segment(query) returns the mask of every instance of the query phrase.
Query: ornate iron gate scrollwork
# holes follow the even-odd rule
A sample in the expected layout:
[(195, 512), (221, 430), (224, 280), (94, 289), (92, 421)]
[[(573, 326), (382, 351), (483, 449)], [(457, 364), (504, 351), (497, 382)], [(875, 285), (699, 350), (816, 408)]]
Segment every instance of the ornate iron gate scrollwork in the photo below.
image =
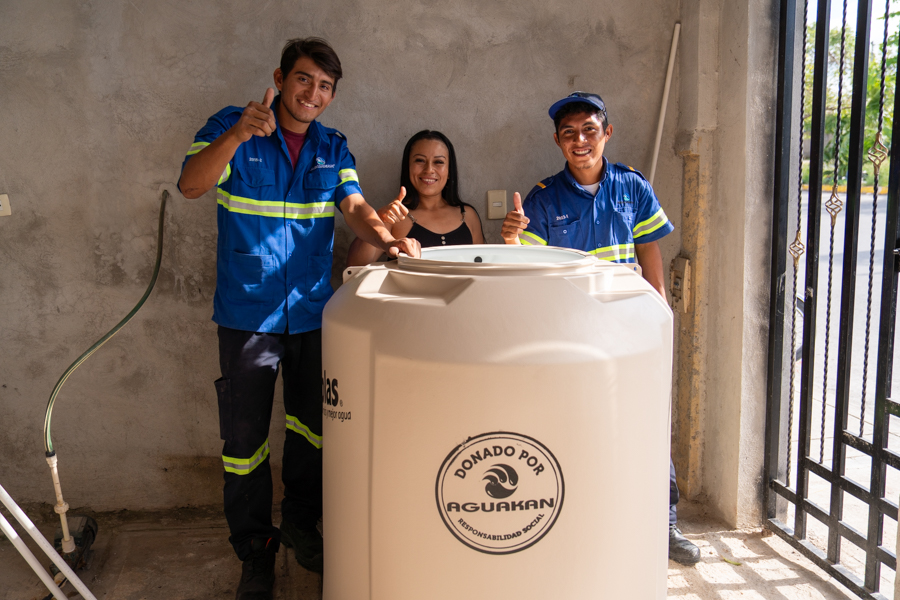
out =
[[(900, 496), (900, 387), (893, 399), (892, 381), (900, 244), (900, 159), (890, 159), (900, 147), (900, 128), (893, 118), (900, 113), (900, 98), (897, 93), (898, 11), (889, 1), (877, 4), (884, 12), (873, 14), (874, 0), (855, 0), (856, 20), (851, 19), (851, 0), (840, 2), (840, 26), (831, 26), (832, 2), (782, 0), (772, 252), (765, 500), (766, 526), (862, 598), (883, 598), (884, 571), (898, 568), (894, 548)], [(860, 229), (868, 225), (867, 260), (860, 261)], [(874, 375), (871, 366), (871, 339), (878, 340)], [(856, 308), (856, 295), (865, 295), (864, 313)], [(829, 229), (824, 245), (820, 236), (823, 220)], [(826, 260), (824, 281), (820, 281), (820, 257)], [(857, 291), (858, 265), (864, 286)], [(891, 418), (898, 419), (891, 435)]]

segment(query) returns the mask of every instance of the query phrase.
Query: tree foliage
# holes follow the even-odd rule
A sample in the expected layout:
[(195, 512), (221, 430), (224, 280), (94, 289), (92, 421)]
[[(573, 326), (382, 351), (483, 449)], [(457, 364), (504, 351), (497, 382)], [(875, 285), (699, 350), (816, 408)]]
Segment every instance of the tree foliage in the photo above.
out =
[[(842, 31), (839, 27), (829, 31), (825, 116), (824, 183), (829, 186), (834, 181), (835, 150), (839, 160), (837, 183), (846, 183), (849, 152), (849, 141), (854, 59), (856, 40), (855, 33), (849, 29), (843, 34), (844, 50), (843, 70), (841, 67), (841, 53)], [(894, 98), (897, 78), (899, 33), (896, 28), (890, 31), (884, 45), (884, 15), (876, 18), (871, 37), (867, 69), (866, 110), (864, 152), (868, 152), (876, 143), (880, 121), (883, 143), (889, 150), (894, 120)], [(813, 88), (816, 25), (807, 25), (804, 116), (804, 137), (809, 138), (812, 124)], [(864, 162), (864, 184), (872, 184), (873, 166), (867, 157)], [(881, 167), (881, 187), (886, 186), (887, 160)], [(808, 169), (804, 169), (804, 182), (808, 184)], [(838, 132), (838, 104), (840, 104), (840, 131)], [(891, 18), (900, 16), (900, 12), (891, 12)], [(882, 58), (884, 58), (884, 73), (882, 73)], [(840, 145), (836, 138), (840, 133)]]

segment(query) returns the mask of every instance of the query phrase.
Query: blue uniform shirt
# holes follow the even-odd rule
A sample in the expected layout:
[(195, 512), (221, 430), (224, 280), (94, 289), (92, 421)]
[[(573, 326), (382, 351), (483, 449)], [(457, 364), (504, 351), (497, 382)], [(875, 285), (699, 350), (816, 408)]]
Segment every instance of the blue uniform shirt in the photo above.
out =
[(661, 207), (650, 185), (640, 173), (622, 164), (610, 164), (604, 156), (604, 174), (596, 195), (592, 195), (577, 183), (567, 165), (561, 172), (538, 183), (525, 198), (523, 209), (530, 222), (526, 230), (520, 233), (519, 239), (522, 244), (556, 246), (582, 250), (602, 259), (615, 262), (636, 262), (634, 245), (656, 241), (675, 229)]
[[(347, 195), (361, 193), (354, 160), (341, 133), (313, 121), (310, 125), (294, 169), (279, 126), (276, 133), (266, 137), (255, 136), (241, 144), (219, 180), (216, 188), (218, 233), (217, 276), (213, 320), (220, 325), (239, 330), (276, 333), (299, 333), (321, 328), (322, 309), (333, 293), (330, 282), (334, 236), (334, 210)], [(243, 112), (242, 107), (227, 107), (212, 116), (197, 134), (183, 164), (235, 124)]]

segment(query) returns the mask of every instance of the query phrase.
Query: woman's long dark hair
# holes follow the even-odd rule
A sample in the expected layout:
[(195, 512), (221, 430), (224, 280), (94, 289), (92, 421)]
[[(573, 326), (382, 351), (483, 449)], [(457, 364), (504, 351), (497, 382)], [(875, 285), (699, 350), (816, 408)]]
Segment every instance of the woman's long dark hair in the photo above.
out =
[(420, 140), (436, 140), (442, 142), (448, 149), (449, 153), (448, 174), (447, 181), (441, 193), (444, 200), (451, 206), (459, 207), (464, 205), (459, 195), (457, 164), (454, 147), (448, 138), (441, 131), (423, 130), (411, 136), (405, 147), (403, 154), (401, 168), (401, 185), (406, 188), (406, 196), (403, 202), (410, 210), (416, 209), (419, 202), (419, 195), (411, 180), (409, 162), (412, 146)]

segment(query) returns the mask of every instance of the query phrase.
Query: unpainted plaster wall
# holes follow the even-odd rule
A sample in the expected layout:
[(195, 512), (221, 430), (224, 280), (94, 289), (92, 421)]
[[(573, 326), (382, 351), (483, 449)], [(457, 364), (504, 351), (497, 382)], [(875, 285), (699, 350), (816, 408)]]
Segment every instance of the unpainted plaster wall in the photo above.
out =
[[(175, 191), (166, 218), (166, 243), (158, 286), (139, 315), (70, 378), (59, 398), (52, 425), (63, 485), (70, 504), (98, 509), (144, 509), (220, 503), (221, 462), (213, 381), (218, 375), (215, 325), (209, 320), (215, 281), (215, 202), (211, 195), (187, 202), (174, 189), (183, 155), (206, 118), (223, 106), (262, 99), (286, 38), (316, 34), (329, 38), (341, 56), (346, 77), (321, 121), (346, 133), (367, 198), (377, 207), (392, 199), (398, 186), (400, 153), (407, 137), (423, 128), (441, 129), (453, 140), (459, 157), (463, 197), (484, 212), (484, 193), (489, 189), (527, 192), (535, 182), (564, 166), (545, 110), (553, 101), (575, 89), (598, 91), (607, 101), (615, 131), (606, 156), (648, 170), (673, 24), (679, 19), (680, 3), (651, 0), (599, 4), (589, 0), (334, 2), (285, 1), (38, 0), (0, 3), (0, 191), (10, 194), (13, 216), (0, 218), (0, 450), (2, 483), (18, 501), (53, 501), (41, 440), (44, 406), (55, 381), (70, 363), (132, 308), (150, 279), (160, 190)], [(674, 85), (654, 187), (677, 230), (662, 242), (665, 267), (680, 248), (682, 161), (673, 150), (680, 101)], [(283, 415), (276, 405), (271, 436), (276, 471), (281, 446)], [(340, 269), (351, 235), (338, 223), (336, 269)], [(484, 221), (488, 241), (499, 242), (499, 221)]]

